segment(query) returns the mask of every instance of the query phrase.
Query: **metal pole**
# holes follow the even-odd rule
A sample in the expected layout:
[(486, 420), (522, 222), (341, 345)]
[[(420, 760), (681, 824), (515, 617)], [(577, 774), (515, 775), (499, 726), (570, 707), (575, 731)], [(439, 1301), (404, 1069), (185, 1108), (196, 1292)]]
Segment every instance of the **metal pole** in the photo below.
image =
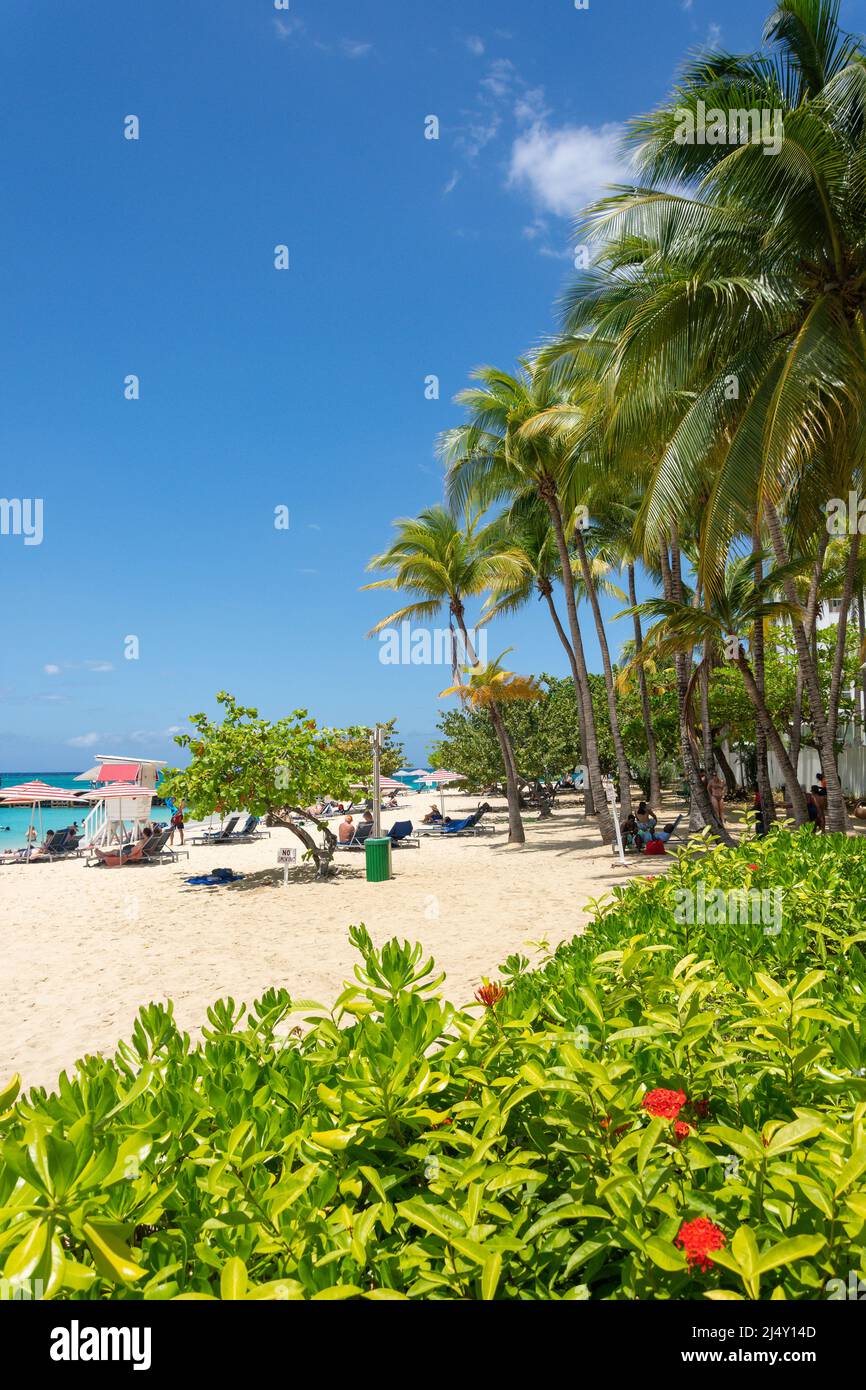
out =
[(380, 778), (381, 726), (376, 724), (373, 738), (373, 834), (376, 839), (381, 837), (381, 795)]

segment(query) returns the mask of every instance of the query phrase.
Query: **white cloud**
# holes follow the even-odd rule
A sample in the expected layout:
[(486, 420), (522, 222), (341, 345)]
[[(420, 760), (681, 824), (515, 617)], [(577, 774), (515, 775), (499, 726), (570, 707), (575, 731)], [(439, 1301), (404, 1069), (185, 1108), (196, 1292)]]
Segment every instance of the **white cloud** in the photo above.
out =
[(44, 665), (43, 668), (44, 673), (48, 675), (53, 676), (60, 674), (61, 669), (59, 665), (49, 663)]
[(93, 732), (67, 739), (68, 746), (79, 748), (91, 748), (100, 742), (100, 734)]
[(443, 195), (448, 196), (456, 187), (460, 181), (460, 175), (458, 171), (454, 171), (443, 189)]
[(617, 124), (606, 124), (600, 127), (550, 127), (543, 122), (537, 122), (513, 141), (508, 184), (529, 193), (540, 207), (559, 216), (572, 217), (601, 193), (608, 184), (624, 181), (627, 177), (627, 166), (618, 149), (623, 129)]
[(716, 23), (710, 23), (707, 34), (704, 47), (708, 49), (714, 49), (719, 47), (722, 35), (722, 30), (720, 25)]
[(113, 662), (102, 660), (90, 660), (84, 662), (85, 667), (91, 671), (101, 673), (114, 671)]
[(344, 39), (340, 41), (341, 52), (347, 57), (351, 59), (359, 59), (368, 56), (373, 50), (373, 44), (368, 42)]
[(514, 111), (515, 118), (519, 125), (538, 124), (543, 123), (551, 113), (545, 103), (545, 94), (543, 88), (534, 88), (525, 90), (518, 98), (515, 104)]
[(274, 27), (278, 37), (282, 40), (286, 40), (300, 36), (305, 31), (305, 24), (300, 18), (292, 16), (287, 18), (274, 18)]
[(470, 53), (476, 56), (482, 56), (485, 52), (485, 45), (483, 40), (477, 35), (471, 35), (466, 37), (465, 44)]
[(487, 74), (480, 84), (481, 88), (491, 96), (495, 98), (505, 97), (512, 88), (515, 76), (515, 68), (510, 59), (496, 59), (491, 63)]

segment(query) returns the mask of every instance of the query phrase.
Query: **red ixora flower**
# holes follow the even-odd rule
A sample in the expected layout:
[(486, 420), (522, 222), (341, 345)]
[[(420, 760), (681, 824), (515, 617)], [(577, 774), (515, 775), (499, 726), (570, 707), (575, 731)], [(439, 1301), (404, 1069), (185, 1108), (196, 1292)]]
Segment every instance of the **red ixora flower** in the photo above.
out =
[(685, 1252), (688, 1269), (700, 1268), (703, 1272), (712, 1265), (711, 1253), (724, 1248), (726, 1241), (725, 1235), (712, 1221), (705, 1217), (701, 1217), (689, 1222), (683, 1222), (674, 1243)]
[(756, 864), (748, 864), (748, 869), (752, 871), (758, 871), (759, 866)]
[(504, 988), (497, 983), (487, 983), (476, 992), (475, 999), (486, 1007), (493, 1009), (505, 996), (506, 992)]
[(675, 1120), (681, 1108), (686, 1104), (687, 1098), (683, 1091), (675, 1091), (667, 1089), (656, 1089), (645, 1094), (642, 1101), (642, 1107), (654, 1117)]
[(674, 1136), (677, 1143), (688, 1137), (691, 1132), (691, 1126), (687, 1123), (683, 1121), (677, 1121), (674, 1125)]

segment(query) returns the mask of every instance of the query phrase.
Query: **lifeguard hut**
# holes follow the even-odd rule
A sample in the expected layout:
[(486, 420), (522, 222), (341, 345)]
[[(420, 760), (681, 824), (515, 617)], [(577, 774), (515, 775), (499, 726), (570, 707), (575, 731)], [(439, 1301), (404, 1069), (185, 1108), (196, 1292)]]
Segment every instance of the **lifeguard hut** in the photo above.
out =
[(85, 845), (104, 849), (137, 841), (143, 837), (144, 827), (151, 818), (152, 805), (160, 770), (167, 764), (163, 761), (115, 756), (102, 756), (96, 765), (78, 776), (75, 781), (91, 783), (91, 790), (82, 794), (82, 799), (95, 801), (94, 809), (84, 818), (82, 840)]

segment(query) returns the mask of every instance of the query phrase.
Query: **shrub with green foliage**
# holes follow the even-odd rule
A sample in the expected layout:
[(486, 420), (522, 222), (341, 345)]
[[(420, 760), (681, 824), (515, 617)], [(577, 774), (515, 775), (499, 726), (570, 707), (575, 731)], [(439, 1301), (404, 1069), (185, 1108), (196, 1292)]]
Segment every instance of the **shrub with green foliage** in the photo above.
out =
[[(59, 1298), (388, 1299), (801, 1299), (840, 1297), (850, 1273), (866, 1271), (866, 1033), (864, 1026), (866, 841), (782, 830), (732, 850), (693, 846), (665, 874), (616, 891), (587, 931), (530, 971), (527, 959), (513, 956), (473, 1006), (457, 1010), (440, 999), (432, 961), (395, 940), (377, 952), (363, 926), (350, 932), (362, 961), (331, 1011), (273, 990), (246, 1011), (229, 999), (213, 1005), (199, 1046), (177, 1030), (170, 1007), (143, 1008), (130, 1041), (112, 1058), (88, 1057), (56, 1089), (0, 1098), (0, 1264), (6, 1297), (28, 1291)], [(711, 925), (683, 921), (676, 902), (703, 885), (781, 890), (784, 911), (777, 935), (750, 921)]]

